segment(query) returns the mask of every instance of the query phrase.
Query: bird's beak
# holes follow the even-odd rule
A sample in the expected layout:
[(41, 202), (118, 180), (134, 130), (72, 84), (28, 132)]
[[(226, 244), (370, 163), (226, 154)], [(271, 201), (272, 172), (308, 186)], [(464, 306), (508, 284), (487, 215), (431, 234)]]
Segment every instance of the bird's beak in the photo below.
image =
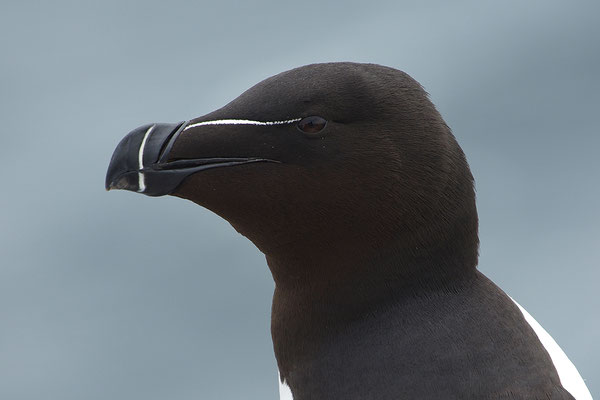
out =
[(212, 168), (230, 166), (270, 160), (254, 157), (250, 158), (242, 157), (215, 157), (188, 159), (173, 159), (170, 155), (174, 142), (187, 126), (189, 122), (182, 122), (173, 124), (159, 123), (142, 126), (132, 131), (122, 139), (115, 149), (108, 168), (105, 185), (106, 189), (120, 189), (133, 191), (152, 196), (160, 196), (172, 193), (182, 182), (188, 176), (199, 171)]

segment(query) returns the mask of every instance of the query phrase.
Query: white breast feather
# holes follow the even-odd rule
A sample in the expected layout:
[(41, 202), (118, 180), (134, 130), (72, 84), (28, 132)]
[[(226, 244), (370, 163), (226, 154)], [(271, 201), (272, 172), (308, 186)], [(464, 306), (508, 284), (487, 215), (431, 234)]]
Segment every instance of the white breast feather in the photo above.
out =
[(511, 298), (511, 299), (518, 307), (526, 320), (535, 332), (544, 347), (550, 356), (558, 373), (562, 386), (577, 400), (592, 400), (592, 397), (583, 379), (575, 366), (555, 341), (545, 330), (524, 308)]
[(293, 396), (290, 387), (285, 383), (286, 382), (281, 380), (280, 374), (278, 372), (279, 392), (280, 396), (280, 400), (293, 400)]
[[(511, 299), (518, 307), (527, 322), (530, 325), (549, 354), (558, 374), (562, 385), (576, 400), (592, 400), (592, 396), (583, 379), (573, 364), (564, 352), (554, 340), (536, 320), (520, 305), (512, 298)], [(280, 400), (293, 400), (293, 396), (290, 388), (284, 381), (282, 382), (278, 373)]]

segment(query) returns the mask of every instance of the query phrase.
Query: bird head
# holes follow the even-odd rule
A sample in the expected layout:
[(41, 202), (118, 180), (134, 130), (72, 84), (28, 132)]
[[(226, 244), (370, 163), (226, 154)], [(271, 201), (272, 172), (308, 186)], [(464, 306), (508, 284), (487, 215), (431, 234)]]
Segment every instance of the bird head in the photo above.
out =
[(106, 188), (131, 190), (152, 196), (171, 195), (187, 199), (211, 210), (227, 220), (268, 256), (286, 255), (297, 258), (307, 254), (334, 254), (343, 247), (347, 253), (378, 251), (393, 244), (416, 256), (458, 239), (468, 244), (460, 261), (474, 267), (477, 256), (477, 216), (472, 176), (463, 153), (451, 132), (421, 86), (404, 72), (374, 64), (328, 63), (304, 66), (271, 77), (259, 83), (222, 108), (192, 120), (173, 124), (149, 124), (136, 129), (127, 135), (116, 148), (107, 173)]

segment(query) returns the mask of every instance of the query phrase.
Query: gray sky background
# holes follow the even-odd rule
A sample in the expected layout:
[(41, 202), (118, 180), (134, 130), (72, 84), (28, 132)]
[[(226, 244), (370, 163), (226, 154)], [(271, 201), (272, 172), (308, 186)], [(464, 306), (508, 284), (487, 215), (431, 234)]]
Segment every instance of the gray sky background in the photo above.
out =
[(600, 297), (598, 291), (600, 252), (600, 135), (598, 115), (600, 111), (600, 1), (428, 1), (246, 2), (138, 1), (8, 1), (0, 5), (0, 111), (2, 124), (0, 158), (0, 398), (13, 400), (130, 399), (276, 399), (276, 369), (268, 327), (273, 284), (262, 255), (222, 219), (191, 203), (175, 198), (150, 198), (128, 192), (104, 192), (104, 174), (114, 147), (129, 130), (148, 122), (173, 122), (200, 116), (225, 104), (250, 86), (275, 73), (312, 62), (335, 61), (374, 62), (405, 70), (423, 84), (465, 150), (476, 179), (481, 231), (480, 269), (523, 305), (548, 330), (575, 363), (595, 396), (600, 397)]

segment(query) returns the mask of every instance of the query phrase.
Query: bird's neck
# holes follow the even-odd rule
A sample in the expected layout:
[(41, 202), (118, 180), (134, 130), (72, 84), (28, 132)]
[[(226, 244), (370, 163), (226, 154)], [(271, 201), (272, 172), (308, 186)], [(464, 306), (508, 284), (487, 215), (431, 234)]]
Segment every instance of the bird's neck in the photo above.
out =
[[(275, 280), (276, 286), (273, 300), (271, 329), (275, 353), (281, 375), (285, 380), (288, 373), (318, 358), (319, 353), (354, 323), (376, 315), (391, 306), (395, 307), (406, 299), (430, 290), (447, 290), (475, 273), (475, 263), (467, 261), (453, 253), (455, 244), (451, 242), (446, 245), (424, 252), (409, 249), (400, 245), (393, 245), (368, 252), (355, 246), (342, 249), (331, 248), (329, 252), (304, 252), (313, 256), (298, 256), (298, 252), (288, 257), (267, 255), (267, 261)], [(318, 258), (314, 258), (315, 253), (321, 254)]]

